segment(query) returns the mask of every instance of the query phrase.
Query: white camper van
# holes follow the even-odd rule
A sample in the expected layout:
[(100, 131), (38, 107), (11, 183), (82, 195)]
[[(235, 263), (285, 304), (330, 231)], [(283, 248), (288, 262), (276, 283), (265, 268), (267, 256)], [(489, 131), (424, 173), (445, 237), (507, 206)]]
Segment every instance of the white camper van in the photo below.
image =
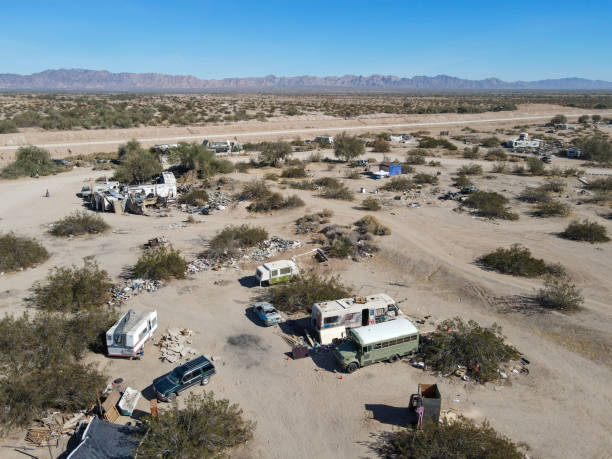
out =
[(273, 261), (257, 267), (255, 276), (260, 285), (266, 283), (270, 285), (287, 281), (299, 274), (299, 269), (295, 262), (288, 260), (280, 260), (276, 261)]
[(120, 357), (137, 357), (146, 342), (150, 339), (157, 328), (157, 312), (153, 311), (137, 312), (130, 309), (124, 316), (107, 331), (106, 336), (107, 351), (109, 356)]

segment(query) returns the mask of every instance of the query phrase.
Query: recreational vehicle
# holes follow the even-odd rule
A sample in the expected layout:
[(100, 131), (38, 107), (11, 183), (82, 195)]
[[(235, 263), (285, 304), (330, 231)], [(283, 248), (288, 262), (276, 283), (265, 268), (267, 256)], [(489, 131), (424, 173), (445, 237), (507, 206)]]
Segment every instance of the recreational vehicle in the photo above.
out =
[(106, 336), (107, 351), (109, 356), (120, 357), (134, 357), (138, 356), (144, 345), (152, 336), (157, 328), (157, 311), (152, 311), (138, 312), (130, 310), (123, 316), (107, 331)]
[(419, 330), (412, 322), (402, 317), (392, 321), (351, 329), (348, 333), (348, 338), (333, 351), (334, 356), (344, 370), (351, 373), (359, 368), (370, 364), (385, 360), (393, 362), (404, 356), (416, 352), (418, 348)]
[(255, 275), (256, 279), (259, 283), (259, 285), (266, 284), (270, 285), (287, 281), (299, 274), (299, 268), (292, 260), (279, 260), (266, 263), (257, 267)]
[(318, 339), (321, 344), (329, 344), (335, 339), (344, 339), (347, 335), (347, 330), (351, 328), (370, 325), (395, 319), (402, 314), (393, 298), (382, 293), (365, 297), (346, 298), (319, 303), (315, 303), (312, 307), (311, 324), (316, 333)]

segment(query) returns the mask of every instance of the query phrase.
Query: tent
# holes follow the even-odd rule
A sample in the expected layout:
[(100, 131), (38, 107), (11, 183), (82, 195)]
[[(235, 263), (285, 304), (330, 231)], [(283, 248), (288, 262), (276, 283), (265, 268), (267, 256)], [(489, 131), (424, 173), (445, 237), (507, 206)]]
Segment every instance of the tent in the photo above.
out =
[(115, 424), (98, 418), (94, 416), (84, 430), (80, 434), (80, 443), (65, 457), (68, 459), (133, 459), (142, 439), (142, 430), (138, 427)]

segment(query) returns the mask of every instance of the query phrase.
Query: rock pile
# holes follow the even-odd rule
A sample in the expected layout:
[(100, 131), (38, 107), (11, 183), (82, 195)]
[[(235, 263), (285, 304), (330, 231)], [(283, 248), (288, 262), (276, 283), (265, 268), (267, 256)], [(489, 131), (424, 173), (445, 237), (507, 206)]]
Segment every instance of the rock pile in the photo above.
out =
[(167, 330), (167, 331), (156, 344), (160, 347), (161, 354), (160, 359), (170, 363), (174, 363), (184, 358), (189, 359), (199, 353), (193, 348), (186, 345), (193, 343), (190, 338), (193, 334), (193, 331), (185, 328), (181, 329), (177, 328), (173, 328)]

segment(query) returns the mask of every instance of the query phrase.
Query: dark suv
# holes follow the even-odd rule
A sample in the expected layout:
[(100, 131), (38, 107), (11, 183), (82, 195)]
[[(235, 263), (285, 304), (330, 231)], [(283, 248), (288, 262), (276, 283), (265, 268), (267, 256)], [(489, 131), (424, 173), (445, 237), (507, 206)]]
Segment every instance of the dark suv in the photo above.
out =
[(180, 393), (197, 384), (204, 385), (208, 384), (211, 376), (215, 373), (215, 367), (206, 357), (200, 356), (176, 368), (169, 373), (154, 379), (153, 384), (158, 400), (163, 401), (174, 401)]

